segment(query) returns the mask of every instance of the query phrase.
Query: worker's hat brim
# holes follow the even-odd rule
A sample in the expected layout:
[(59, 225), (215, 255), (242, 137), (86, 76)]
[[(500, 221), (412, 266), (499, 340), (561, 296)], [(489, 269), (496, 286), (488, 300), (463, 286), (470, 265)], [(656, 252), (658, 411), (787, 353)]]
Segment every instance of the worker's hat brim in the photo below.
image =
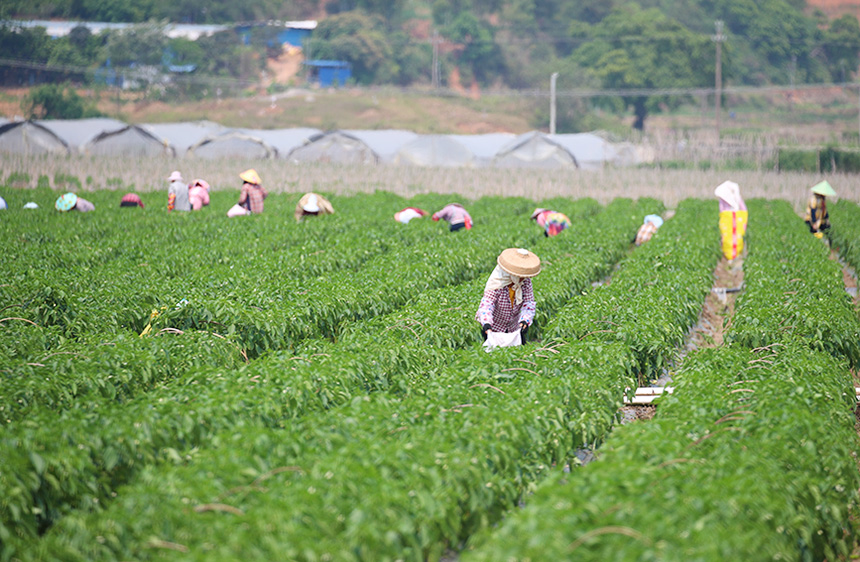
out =
[(539, 274), (541, 270), (541, 265), (540, 258), (533, 253), (527, 250), (519, 248), (510, 248), (503, 251), (499, 256), (497, 260), (498, 265), (505, 271), (510, 274), (520, 277), (533, 277)]
[(827, 197), (831, 197), (836, 196), (836, 192), (829, 183), (825, 180), (817, 184), (811, 188), (812, 192), (819, 195)]

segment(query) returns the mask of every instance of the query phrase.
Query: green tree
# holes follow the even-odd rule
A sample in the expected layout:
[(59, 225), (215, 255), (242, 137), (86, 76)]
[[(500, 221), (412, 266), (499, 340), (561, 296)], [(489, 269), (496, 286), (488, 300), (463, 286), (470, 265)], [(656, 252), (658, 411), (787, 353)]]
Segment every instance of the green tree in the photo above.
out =
[[(589, 41), (574, 51), (571, 57), (574, 62), (586, 69), (607, 89), (639, 89), (709, 87), (713, 82), (713, 48), (709, 37), (693, 33), (655, 9), (644, 10), (634, 3), (621, 8), (616, 9), (596, 26), (580, 26), (576, 33), (585, 35)], [(634, 128), (642, 130), (648, 114), (659, 110), (661, 103), (678, 104), (681, 99), (662, 96), (631, 95), (622, 97), (625, 106), (632, 107), (635, 117)]]
[(378, 16), (371, 15), (355, 10), (329, 17), (321, 21), (305, 47), (305, 52), (315, 59), (347, 60), (352, 66), (352, 76), (357, 82), (365, 84), (393, 82), (400, 73), (389, 40), (390, 35), (385, 29), (384, 21)]
[(68, 83), (62, 84), (55, 83), (41, 85), (30, 90), (22, 103), (22, 109), (29, 118), (56, 119), (76, 119), (88, 116), (93, 116), (99, 114), (95, 110), (86, 108), (83, 100)]
[(113, 31), (108, 34), (104, 56), (109, 58), (114, 66), (128, 66), (132, 64), (143, 65), (159, 65), (168, 42), (164, 29), (164, 25), (155, 23), (146, 23), (117, 31)]
[(860, 51), (860, 24), (854, 16), (844, 15), (832, 22), (829, 28), (824, 34), (824, 45), (832, 74), (842, 81), (846, 81), (850, 79), (853, 72), (857, 69), (860, 62), (858, 55)]
[(480, 81), (486, 83), (504, 73), (504, 65), (500, 50), (496, 44), (490, 26), (481, 21), (470, 12), (461, 12), (451, 24), (444, 29), (443, 35), (453, 43), (457, 45), (457, 61), (461, 67), (468, 69), (472, 75)]

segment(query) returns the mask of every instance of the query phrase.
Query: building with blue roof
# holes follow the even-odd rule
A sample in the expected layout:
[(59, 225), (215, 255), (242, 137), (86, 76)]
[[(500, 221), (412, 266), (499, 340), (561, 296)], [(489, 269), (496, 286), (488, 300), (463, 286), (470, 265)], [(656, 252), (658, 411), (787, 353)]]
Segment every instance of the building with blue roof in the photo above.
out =
[(324, 88), (343, 86), (351, 77), (351, 65), (348, 61), (326, 60), (308, 60), (303, 63), (310, 71), (309, 82), (315, 83)]

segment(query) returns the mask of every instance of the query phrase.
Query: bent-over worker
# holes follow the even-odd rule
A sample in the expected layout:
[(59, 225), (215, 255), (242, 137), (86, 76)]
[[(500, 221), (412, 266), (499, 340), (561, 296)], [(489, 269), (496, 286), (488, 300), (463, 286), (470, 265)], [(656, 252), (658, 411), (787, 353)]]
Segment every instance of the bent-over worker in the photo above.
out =
[(137, 207), (144, 208), (144, 205), (141, 199), (137, 194), (133, 193), (128, 193), (123, 196), (121, 200), (120, 207)]
[(634, 242), (636, 246), (640, 246), (650, 240), (664, 222), (661, 216), (653, 214), (648, 214), (645, 218), (636, 235)]
[(826, 205), (826, 197), (831, 197), (837, 194), (828, 181), (822, 181), (811, 188), (812, 194), (807, 203), (805, 216), (805, 220), (811, 232), (818, 238), (823, 238), (825, 231), (830, 228), (829, 217)]
[(722, 247), (723, 253), (727, 260), (732, 260), (738, 257), (743, 251), (744, 237), (748, 221), (748, 210), (740, 193), (738, 183), (727, 181), (719, 185), (714, 192), (719, 202), (719, 223), (722, 239)]
[(305, 216), (312, 216), (328, 214), (333, 214), (334, 210), (332, 205), (327, 199), (320, 195), (312, 192), (307, 192), (298, 202), (295, 209), (295, 218), (297, 222), (301, 222)]
[(503, 251), (497, 258), (497, 264), (487, 281), (482, 298), (475, 317), (481, 326), (482, 336), (485, 340), (490, 332), (512, 333), (520, 330), (522, 344), (525, 343), (528, 328), (533, 322), (536, 310), (531, 278), (539, 274), (541, 269), (540, 258), (526, 249), (510, 248)]
[(468, 230), (472, 228), (472, 218), (462, 205), (455, 203), (450, 203), (432, 215), (433, 221), (446, 220), (450, 225), (450, 231), (453, 232), (464, 228)]
[(204, 206), (208, 206), (210, 203), (209, 191), (210, 187), (207, 181), (200, 179), (194, 179), (189, 186), (189, 198), (192, 210), (200, 210)]
[(571, 226), (571, 221), (567, 216), (560, 212), (543, 208), (538, 208), (532, 213), (531, 218), (540, 226), (544, 229), (544, 236), (549, 237), (555, 236), (565, 229)]
[(422, 209), (415, 207), (407, 207), (402, 210), (395, 213), (394, 215), (394, 219), (404, 224), (408, 224), (412, 219), (425, 217), (429, 213)]
[(80, 212), (86, 212), (93, 211), (95, 208), (93, 203), (82, 198), (71, 192), (68, 192), (58, 198), (55, 203), (55, 208), (59, 211), (64, 212), (72, 210), (76, 210)]

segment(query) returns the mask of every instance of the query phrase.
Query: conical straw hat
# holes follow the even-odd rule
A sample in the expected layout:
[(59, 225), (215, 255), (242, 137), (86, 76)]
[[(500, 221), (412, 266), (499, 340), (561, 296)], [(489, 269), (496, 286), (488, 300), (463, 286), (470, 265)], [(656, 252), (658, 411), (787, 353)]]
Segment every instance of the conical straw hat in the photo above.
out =
[(533, 253), (525, 249), (517, 248), (510, 248), (503, 251), (499, 256), (497, 260), (498, 265), (505, 271), (512, 275), (520, 277), (533, 277), (539, 274), (541, 270), (540, 258)]
[(249, 183), (257, 185), (261, 184), (261, 179), (255, 169), (249, 169), (239, 174), (239, 178)]
[(811, 188), (811, 191), (816, 194), (828, 197), (836, 196), (836, 192), (829, 183), (825, 180), (817, 184)]

